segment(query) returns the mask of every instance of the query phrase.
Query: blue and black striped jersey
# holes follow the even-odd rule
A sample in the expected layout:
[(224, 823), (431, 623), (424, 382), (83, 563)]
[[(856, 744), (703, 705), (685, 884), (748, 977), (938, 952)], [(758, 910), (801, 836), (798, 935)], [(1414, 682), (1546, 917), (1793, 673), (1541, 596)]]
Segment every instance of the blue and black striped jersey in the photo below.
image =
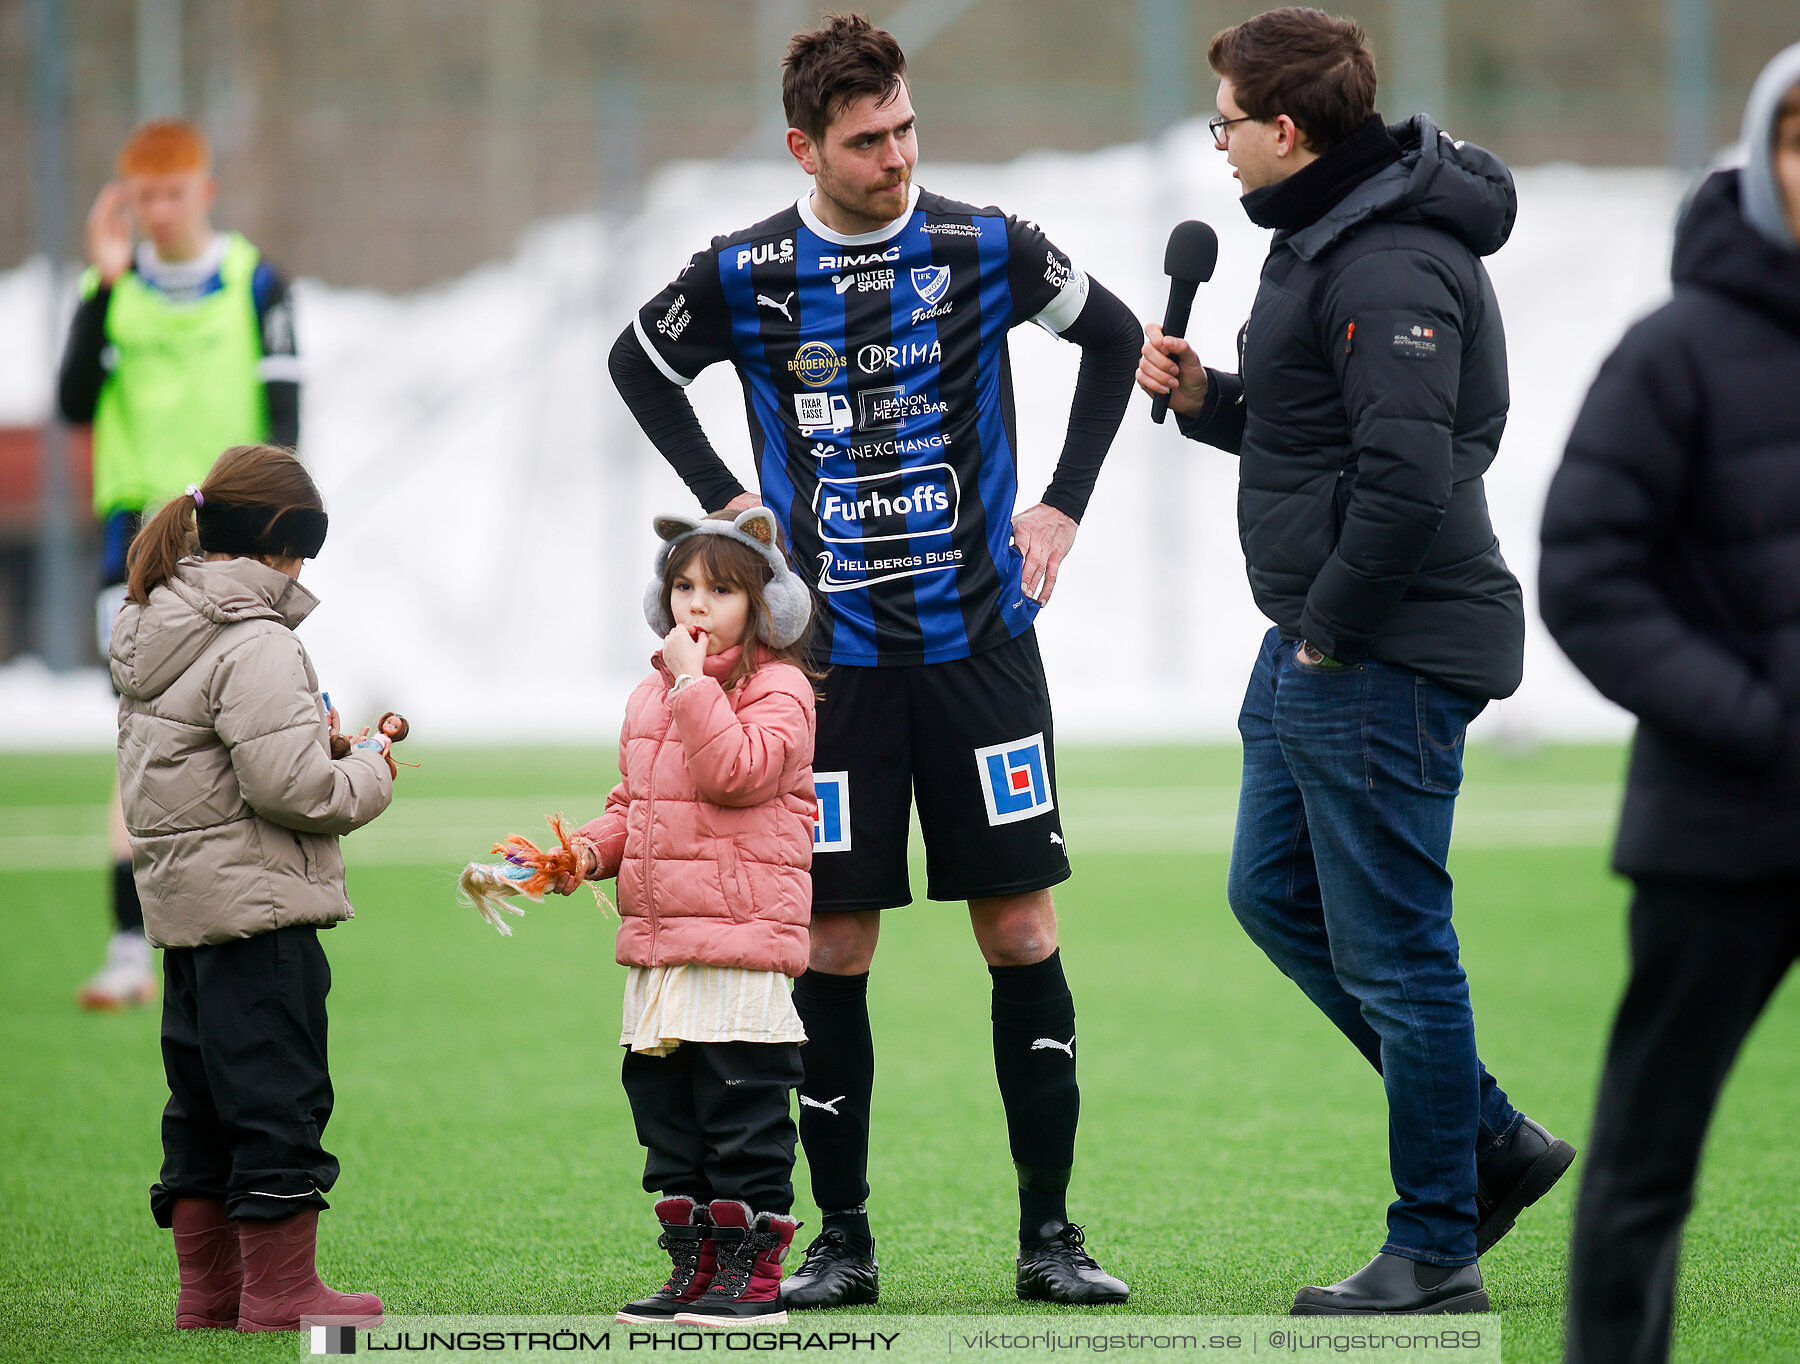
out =
[(1038, 607), (1021, 590), (1022, 558), (1010, 540), (1017, 485), (1015, 420), (1006, 335), (1027, 320), (1059, 333), (1080, 315), (1088, 293), (1088, 278), (1031, 223), (914, 189), (910, 211), (880, 231), (845, 237), (818, 220), (807, 199), (742, 232), (713, 241), (634, 320), (638, 339), (663, 375), (683, 386), (714, 362), (731, 361), (742, 379), (762, 498), (778, 514), (798, 565), (825, 603), (814, 650), (821, 660), (848, 665), (906, 665), (959, 659), (998, 645), (1030, 628)]

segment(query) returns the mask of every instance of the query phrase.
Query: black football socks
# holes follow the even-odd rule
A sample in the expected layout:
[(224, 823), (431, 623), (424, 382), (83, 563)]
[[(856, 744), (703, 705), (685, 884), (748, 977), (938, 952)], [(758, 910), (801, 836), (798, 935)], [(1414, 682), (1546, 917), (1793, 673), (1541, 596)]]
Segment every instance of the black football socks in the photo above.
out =
[(1057, 951), (1041, 962), (1026, 966), (989, 968), (993, 980), (992, 1013), (996, 1073), (1007, 1120), (1011, 1151), (1020, 1182), (1020, 1242), (1038, 1241), (1066, 1221), (1066, 1191), (1071, 1175), (1080, 1098), (1075, 1069), (1075, 1010)]
[(847, 1231), (859, 1228), (861, 1237), (868, 1237), (867, 1217), (862, 1207), (868, 1195), (867, 1168), (874, 1053), (867, 1006), (868, 973), (841, 976), (808, 969), (797, 981), (792, 998), (809, 1040), (801, 1049), (805, 1078), (800, 1091), (798, 1128), (811, 1170), (813, 1193), (828, 1228), (837, 1216)]
[(113, 906), (117, 932), (131, 931), (140, 933), (144, 932), (144, 921), (140, 898), (135, 883), (132, 860), (127, 859), (115, 862), (113, 872)]

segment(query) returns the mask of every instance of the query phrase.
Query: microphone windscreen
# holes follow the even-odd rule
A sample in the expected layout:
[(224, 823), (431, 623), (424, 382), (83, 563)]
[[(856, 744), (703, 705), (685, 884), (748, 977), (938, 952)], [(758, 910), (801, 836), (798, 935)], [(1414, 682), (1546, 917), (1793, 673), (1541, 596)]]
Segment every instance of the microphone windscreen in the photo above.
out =
[(1204, 222), (1189, 220), (1178, 224), (1171, 232), (1165, 251), (1164, 271), (1170, 278), (1198, 284), (1208, 281), (1215, 269), (1218, 255), (1218, 241), (1214, 230)]

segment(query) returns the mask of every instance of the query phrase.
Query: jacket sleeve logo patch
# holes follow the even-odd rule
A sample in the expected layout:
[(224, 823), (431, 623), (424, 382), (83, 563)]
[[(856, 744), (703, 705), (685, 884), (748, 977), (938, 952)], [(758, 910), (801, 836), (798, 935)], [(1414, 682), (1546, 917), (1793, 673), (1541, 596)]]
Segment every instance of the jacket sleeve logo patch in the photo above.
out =
[(1393, 349), (1402, 354), (1423, 359), (1435, 356), (1438, 346), (1432, 327), (1415, 324), (1409, 328), (1397, 327), (1392, 342)]

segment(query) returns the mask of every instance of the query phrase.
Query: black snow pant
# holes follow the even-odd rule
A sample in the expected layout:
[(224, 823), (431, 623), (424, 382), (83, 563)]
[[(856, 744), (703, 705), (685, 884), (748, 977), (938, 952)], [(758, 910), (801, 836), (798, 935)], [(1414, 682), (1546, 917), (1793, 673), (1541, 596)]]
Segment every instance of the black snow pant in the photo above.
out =
[(169, 1228), (178, 1198), (224, 1200), (231, 1219), (274, 1220), (328, 1205), (321, 1195), (337, 1181), (339, 1162), (320, 1145), (334, 1102), (327, 1062), (327, 1000), (331, 972), (314, 926), (284, 928), (215, 945), (165, 950), (162, 1049), (170, 1096), (162, 1121), (164, 1156), (160, 1182), (151, 1189), (151, 1208), (158, 1225)]
[(740, 1200), (756, 1212), (788, 1213), (791, 1209), (797, 1132), (790, 1114), (790, 1095), (800, 1087), (803, 1074), (798, 1043), (722, 1042), (683, 1042), (666, 1057), (626, 1051), (621, 1072), (639, 1139), (647, 1152), (643, 1184), (646, 1191), (710, 1202), (714, 1199)]
[(1722, 1085), (1745, 1038), (1800, 950), (1800, 879), (1741, 884), (1649, 878), (1638, 880), (1630, 914), (1631, 975), (1609, 1044), (1576, 1212), (1568, 1293), (1568, 1361), (1572, 1364), (1658, 1364), (1668, 1358), (1683, 1222), (1690, 1209), (1702, 1146)]

